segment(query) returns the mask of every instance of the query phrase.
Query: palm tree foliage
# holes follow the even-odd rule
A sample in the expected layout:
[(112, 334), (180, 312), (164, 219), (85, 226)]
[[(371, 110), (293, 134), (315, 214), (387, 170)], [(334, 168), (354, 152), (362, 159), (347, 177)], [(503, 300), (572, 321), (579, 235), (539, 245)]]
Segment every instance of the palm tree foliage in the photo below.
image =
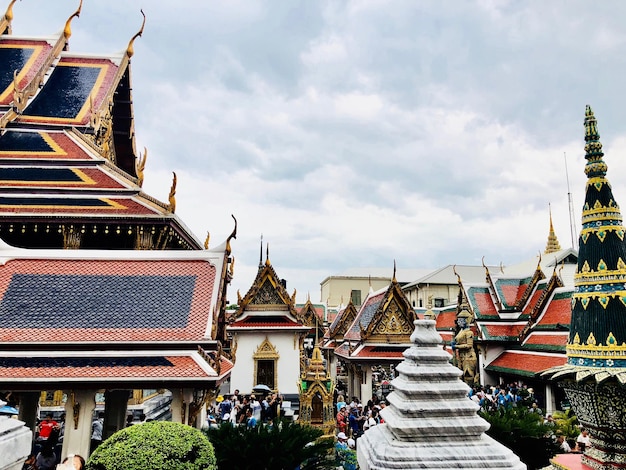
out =
[(254, 427), (240, 426), (234, 426), (229, 423), (224, 423), (217, 428), (207, 430), (206, 434), (213, 445), (219, 469), (246, 470), (293, 470), (299, 468), (303, 470), (326, 469), (334, 468), (334, 455), (331, 451), (334, 445), (334, 438), (322, 438), (323, 430), (306, 425), (302, 425), (290, 420), (283, 420), (271, 426), (259, 425)]

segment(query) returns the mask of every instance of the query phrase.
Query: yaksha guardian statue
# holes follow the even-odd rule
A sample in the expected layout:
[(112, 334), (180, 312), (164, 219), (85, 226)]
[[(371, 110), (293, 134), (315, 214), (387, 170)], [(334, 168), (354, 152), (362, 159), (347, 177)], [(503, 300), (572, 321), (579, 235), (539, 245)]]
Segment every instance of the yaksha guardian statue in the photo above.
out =
[(463, 309), (457, 316), (457, 324), (460, 329), (451, 344), (452, 348), (457, 359), (457, 365), (463, 372), (462, 380), (472, 387), (477, 381), (477, 359), (473, 343), (473, 333), (469, 326), (469, 322), (471, 315), (467, 309)]

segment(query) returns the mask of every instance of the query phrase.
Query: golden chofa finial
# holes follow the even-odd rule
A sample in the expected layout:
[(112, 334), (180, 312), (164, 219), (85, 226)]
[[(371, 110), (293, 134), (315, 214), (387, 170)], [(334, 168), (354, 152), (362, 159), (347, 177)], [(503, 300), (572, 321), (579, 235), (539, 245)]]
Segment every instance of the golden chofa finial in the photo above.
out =
[(142, 157), (141, 155), (137, 158), (136, 165), (137, 183), (139, 187), (143, 187), (144, 177), (144, 172), (146, 164), (148, 151), (146, 147), (144, 147), (144, 152)]
[(226, 241), (226, 247), (225, 251), (227, 256), (232, 252), (231, 243), (231, 239), (236, 239), (237, 233), (237, 220), (233, 214), (231, 214), (232, 219), (233, 218), (234, 222), (234, 226), (233, 230), (229, 236)]
[(271, 263), (270, 264), (269, 254), (269, 243), (266, 243), (266, 259), (265, 263), (268, 267)]
[(392, 283), (397, 283), (396, 274), (397, 269), (396, 268), (396, 261), (394, 258), (393, 271)]
[(204, 243), (204, 249), (207, 250), (209, 249), (210, 233), (208, 230), (206, 236)]
[(80, 3), (78, 8), (68, 19), (65, 24), (65, 26), (63, 32), (66, 41), (69, 39), (72, 33), (71, 30), (71, 21), (72, 21), (74, 17), (79, 17), (82, 7), (83, 0), (80, 0)]
[(458, 284), (460, 285), (462, 281), (460, 276), (456, 270), (456, 265), (457, 264), (453, 265), (453, 273), (456, 275)]
[(2, 29), (0, 32), (0, 34), (5, 34), (10, 35), (12, 32), (11, 23), (13, 19), (13, 7), (17, 0), (11, 0), (3, 18), (0, 24), (2, 25)]
[(173, 172), (173, 179), (172, 184), (168, 198), (169, 202), (167, 210), (172, 213), (174, 213), (176, 208), (176, 200), (175, 198), (177, 182), (177, 177), (175, 172)]
[(131, 39), (127, 47), (126, 54), (128, 58), (131, 58), (134, 54), (134, 49), (133, 45), (136, 38), (142, 36), (144, 29), (146, 21), (146, 17), (142, 9), (140, 11), (143, 17), (143, 21), (140, 29)]

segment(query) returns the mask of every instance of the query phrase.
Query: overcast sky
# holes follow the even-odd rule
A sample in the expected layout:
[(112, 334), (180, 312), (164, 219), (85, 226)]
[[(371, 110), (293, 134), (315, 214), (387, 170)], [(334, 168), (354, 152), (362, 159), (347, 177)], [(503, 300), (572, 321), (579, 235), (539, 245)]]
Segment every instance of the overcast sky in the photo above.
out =
[[(545, 250), (549, 226), (548, 203), (552, 208), (555, 229), (562, 247), (571, 246), (565, 157), (566, 153), (577, 239), (585, 186), (583, 124), (585, 104), (594, 107), (616, 200), (626, 205), (626, 53), (626, 1), (548, 1), (325, 1), (85, 0), (81, 16), (72, 22), (71, 52), (110, 53), (122, 50), (141, 24), (140, 6), (148, 16), (144, 36), (135, 42), (132, 75), (137, 147), (149, 149), (144, 190), (166, 202), (173, 170), (178, 174), (177, 213), (201, 241), (210, 230), (212, 246), (221, 243), (233, 229), (231, 213), (239, 220), (238, 238), (232, 245), (237, 267), (229, 298), (234, 303), (238, 288), (243, 296), (253, 281), (259, 259), (260, 236), (270, 243), (270, 261), (300, 300), (320, 301), (319, 282), (352, 267), (388, 267), (391, 276), (394, 258), (399, 268), (436, 268), (448, 264), (481, 264), (517, 263)], [(60, 31), (79, 0), (22, 0), (14, 6), (14, 35), (46, 35)]]

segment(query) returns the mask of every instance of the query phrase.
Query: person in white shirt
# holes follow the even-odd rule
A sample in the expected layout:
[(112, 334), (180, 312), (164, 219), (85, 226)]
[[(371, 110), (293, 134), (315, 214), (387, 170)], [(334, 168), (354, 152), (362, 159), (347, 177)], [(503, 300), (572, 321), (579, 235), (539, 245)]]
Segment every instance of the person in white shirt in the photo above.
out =
[(578, 450), (585, 453), (585, 449), (589, 448), (591, 444), (591, 443), (588, 431), (582, 427), (580, 435), (578, 436), (576, 441)]

